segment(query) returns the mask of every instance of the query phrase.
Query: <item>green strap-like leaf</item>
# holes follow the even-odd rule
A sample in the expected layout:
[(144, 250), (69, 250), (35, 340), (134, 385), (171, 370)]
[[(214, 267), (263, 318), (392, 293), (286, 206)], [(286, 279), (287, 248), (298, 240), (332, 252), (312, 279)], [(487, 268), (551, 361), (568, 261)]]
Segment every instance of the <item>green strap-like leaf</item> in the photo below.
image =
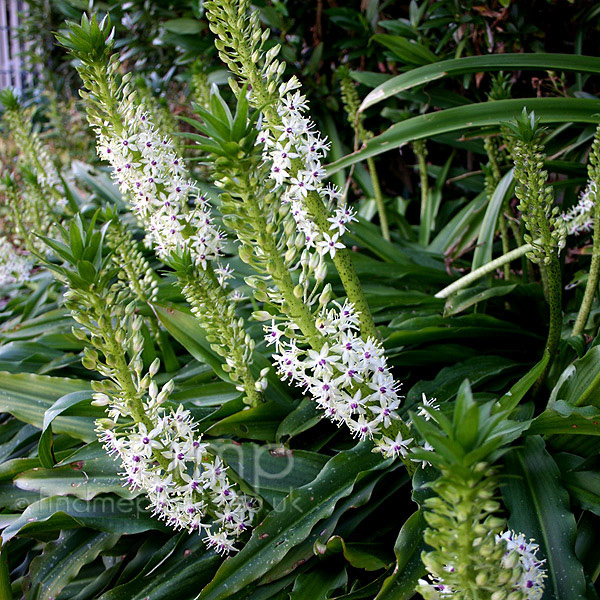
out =
[(23, 600), (52, 600), (57, 597), (60, 592), (79, 572), (83, 566), (92, 562), (101, 551), (111, 548), (120, 538), (120, 534), (101, 533), (91, 532), (85, 529), (62, 532), (60, 537), (54, 542), (47, 543), (42, 554), (32, 561), (28, 577), (29, 588), (25, 595)]
[[(19, 374), (0, 372), (0, 412), (8, 412), (20, 420), (31, 424), (40, 429), (42, 428), (45, 412), (61, 397), (72, 392), (89, 390), (89, 382), (73, 379), (37, 375), (25, 373)], [(53, 430), (58, 433), (64, 433), (78, 439), (88, 442), (96, 439), (93, 419), (88, 417), (68, 416), (57, 416), (53, 422)]]
[(426, 525), (425, 521), (420, 510), (409, 517), (400, 530), (395, 546), (396, 564), (394, 571), (383, 583), (380, 591), (375, 600), (408, 600), (413, 597), (415, 587), (419, 578), (426, 574), (426, 570), (421, 560), (421, 554), (427, 547), (423, 540), (423, 535)]
[(369, 93), (364, 100), (359, 110), (362, 111), (402, 91), (446, 77), (488, 71), (511, 70), (552, 70), (575, 71), (593, 73), (600, 73), (600, 59), (596, 57), (565, 54), (541, 53), (518, 53), (514, 54), (499, 54), (484, 56), (473, 56), (442, 61), (420, 67), (392, 78), (380, 85)]
[(492, 260), (492, 248), (497, 224), (505, 199), (512, 193), (513, 175), (512, 169), (504, 175), (496, 187), (489, 201), (483, 221), (480, 230), (472, 262), (471, 269), (474, 270), (484, 265)]
[(360, 444), (348, 451), (340, 452), (327, 463), (317, 478), (310, 483), (295, 490), (266, 517), (262, 523), (254, 530), (251, 538), (240, 552), (225, 561), (209, 585), (204, 588), (197, 600), (221, 600), (255, 581), (281, 560), (287, 552), (303, 541), (309, 534), (314, 525), (332, 513), (338, 500), (350, 494), (356, 480), (362, 472), (371, 470), (382, 464), (381, 458), (372, 453), (370, 444)]
[(78, 405), (85, 405), (86, 411), (75, 413), (79, 416), (87, 416), (98, 417), (104, 414), (103, 410), (89, 405), (93, 395), (90, 389), (85, 391), (72, 392), (60, 398), (45, 412), (41, 435), (38, 444), (38, 456), (43, 467), (52, 468), (56, 462), (53, 449), (52, 430), (52, 422), (61, 414)]
[(169, 531), (168, 527), (156, 518), (152, 517), (146, 509), (148, 502), (146, 498), (137, 498), (133, 500), (120, 499), (115, 497), (105, 497), (89, 502), (70, 496), (53, 496), (30, 504), (16, 519), (10, 519), (10, 523), (2, 533), (2, 541), (8, 541), (18, 534), (33, 536), (57, 532), (61, 530), (87, 527), (110, 533), (131, 534), (152, 530)]
[(420, 115), (395, 124), (381, 134), (369, 140), (362, 149), (328, 165), (326, 171), (328, 175), (365, 159), (402, 146), (412, 141), (450, 132), (462, 132), (469, 129), (486, 126), (497, 126), (520, 115), (524, 107), (529, 111), (534, 111), (541, 123), (555, 123), (576, 122), (595, 123), (599, 121), (600, 100), (576, 98), (522, 98), (478, 103)]
[(575, 518), (569, 507), (569, 497), (561, 482), (560, 472), (555, 462), (546, 450), (543, 439), (539, 436), (527, 437), (521, 448), (513, 450), (506, 458), (506, 472), (508, 476), (503, 479), (502, 494), (510, 513), (509, 527), (517, 532), (524, 533), (527, 538), (534, 538), (540, 547), (538, 556), (546, 561), (544, 566), (548, 573), (543, 600), (584, 600), (586, 587), (583, 568), (574, 551), (576, 528)]

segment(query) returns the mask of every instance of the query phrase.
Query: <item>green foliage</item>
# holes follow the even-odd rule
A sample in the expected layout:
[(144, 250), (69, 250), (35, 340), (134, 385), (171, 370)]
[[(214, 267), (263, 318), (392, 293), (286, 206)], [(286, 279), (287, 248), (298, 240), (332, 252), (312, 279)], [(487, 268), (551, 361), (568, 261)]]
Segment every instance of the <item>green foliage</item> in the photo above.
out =
[[(507, 526), (536, 541), (547, 572), (543, 599), (595, 598), (600, 559), (594, 541), (600, 513), (598, 473), (600, 373), (598, 368), (600, 314), (594, 265), (599, 253), (600, 235), (591, 236), (593, 216), (598, 220), (598, 7), (586, 0), (565, 10), (563, 3), (413, 1), (408, 4), (358, 0), (318, 9), (312, 3), (31, 1), (22, 34), (38, 54), (45, 91), (0, 91), (6, 130), (1, 142), (0, 229), (20, 254), (35, 252), (36, 266), (25, 282), (0, 285), (0, 598), (398, 600), (434, 596), (430, 587), (419, 581), (430, 570), (472, 599), (515, 597), (516, 562), (509, 568), (495, 538)], [(310, 114), (332, 142), (327, 170), (344, 191), (361, 220), (343, 237), (395, 376), (403, 380), (401, 413), (413, 435), (433, 448), (409, 454), (410, 478), (400, 461), (384, 461), (346, 431), (320, 418), (321, 413), (300, 389), (278, 380), (256, 316), (269, 321), (280, 313), (267, 292), (289, 284), (292, 297), (302, 276), (281, 257), (296, 257), (298, 247), (255, 140), (266, 115), (273, 118), (278, 83), (297, 75), (310, 102)], [(237, 233), (229, 236), (223, 258), (233, 267), (231, 287), (241, 297), (235, 314), (256, 346), (250, 368), (253, 378), (268, 383), (261, 405), (248, 407), (213, 332), (204, 329), (189, 307), (220, 304), (205, 295), (207, 282), (185, 252), (161, 260), (141, 242), (144, 233), (92, 150), (92, 134), (74, 97), (76, 66), (90, 90), (84, 100), (95, 126), (117, 120), (111, 98), (142, 104), (165, 135), (176, 136), (192, 177), (214, 204), (213, 219)], [(181, 405), (191, 413), (213, 456), (220, 456), (237, 487), (256, 498), (262, 506), (257, 523), (227, 560), (207, 548), (199, 536), (175, 531), (149, 513), (141, 490), (122, 487), (121, 467), (96, 442), (95, 422), (104, 412), (92, 404), (92, 393), (116, 393), (103, 347), (125, 357), (123, 372), (145, 374), (158, 358), (157, 386), (175, 387), (164, 404), (166, 411)], [(434, 295), (467, 272), (483, 268), (509, 251), (533, 245), (443, 300)], [(565, 235), (560, 216), (576, 210), (585, 189), (597, 212), (582, 214), (579, 237)], [(340, 302), (348, 295), (331, 261), (322, 286)], [(420, 173), (408, 144), (425, 145)], [(419, 411), (423, 395), (436, 398), (439, 410)], [(427, 200), (422, 211), (419, 184), (425, 180)], [(56, 30), (62, 47), (49, 42)]]

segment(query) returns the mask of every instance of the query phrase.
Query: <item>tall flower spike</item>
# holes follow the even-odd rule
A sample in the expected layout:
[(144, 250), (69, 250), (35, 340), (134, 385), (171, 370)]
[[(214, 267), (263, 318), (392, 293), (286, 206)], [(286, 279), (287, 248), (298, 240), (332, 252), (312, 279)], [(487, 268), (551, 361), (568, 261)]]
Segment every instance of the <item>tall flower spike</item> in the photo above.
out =
[(149, 239), (159, 256), (177, 270), (180, 286), (216, 352), (226, 358), (225, 368), (250, 405), (260, 404), (262, 382), (256, 382), (250, 369), (254, 343), (235, 314), (236, 296), (227, 289), (225, 280), (216, 274), (223, 268), (216, 261), (222, 253), (224, 236), (213, 220), (209, 203), (192, 181), (182, 159), (177, 153), (171, 139), (156, 128), (143, 104), (136, 104), (136, 94), (127, 83), (130, 78), (129, 73), (118, 83), (119, 56), (112, 53), (112, 37), (108, 17), (99, 24), (94, 16), (90, 21), (84, 16), (80, 25), (70, 24), (70, 36), (58, 36), (59, 41), (81, 61), (78, 71), (88, 91), (81, 94), (87, 100), (88, 118), (97, 133), (99, 155), (111, 164), (114, 176), (124, 194), (129, 197), (135, 213), (145, 225)]
[(552, 207), (553, 193), (550, 187), (546, 185), (548, 174), (544, 169), (544, 160), (543, 147), (539, 140), (541, 132), (538, 128), (538, 121), (532, 111), (529, 115), (524, 107), (521, 117), (506, 126), (512, 130), (514, 169), (514, 175), (517, 182), (515, 193), (520, 202), (518, 206), (528, 233), (524, 237), (525, 241), (533, 246), (533, 250), (527, 255), (532, 262), (540, 264), (543, 278), (547, 281), (547, 296), (550, 312), (548, 335), (544, 352), (549, 358), (546, 368), (537, 381), (537, 388), (542, 384), (558, 349), (562, 325), (562, 286), (561, 271), (558, 256), (566, 241), (567, 229), (565, 222), (559, 215), (559, 207)]
[[(259, 274), (246, 279), (257, 299), (274, 307), (277, 317), (263, 310), (257, 317), (272, 320), (265, 328), (267, 345), (273, 347), (273, 357), (281, 379), (297, 385), (323, 409), (325, 415), (337, 424), (345, 424), (356, 437), (372, 439), (385, 456), (401, 456), (413, 468), (406, 454), (412, 437), (397, 413), (400, 403), (399, 386), (388, 369), (382, 346), (378, 340), (360, 337), (358, 314), (350, 302), (330, 304), (330, 287), (324, 286), (325, 262), (317, 246), (306, 246), (303, 234), (297, 233), (291, 205), (279, 203), (275, 182), (269, 176), (270, 170), (254, 147), (254, 141), (257, 136), (253, 118), (249, 117), (245, 87), (240, 93), (234, 117), (215, 89), (211, 97), (212, 112), (198, 108), (205, 124), (199, 128), (207, 137), (200, 145), (201, 150), (212, 153), (216, 183), (225, 190), (221, 195), (221, 206), (225, 222), (236, 234), (240, 243), (240, 257)], [(298, 272), (297, 284), (292, 278), (291, 272)]]
[(422, 407), (421, 413), (412, 415), (415, 426), (429, 447), (415, 452), (417, 458), (427, 460), (440, 471), (440, 476), (428, 485), (435, 495), (426, 498), (424, 516), (428, 525), (423, 539), (433, 549), (422, 553), (422, 559), (430, 578), (420, 580), (416, 590), (427, 600), (455, 597), (464, 600), (540, 600), (543, 594), (545, 573), (535, 554), (537, 547), (533, 542), (521, 545), (524, 536), (505, 531), (506, 521), (498, 516), (501, 507), (497, 500), (498, 472), (491, 464), (507, 451), (506, 446), (520, 435), (527, 425), (508, 420), (511, 411), (496, 408), (493, 401), (480, 406), (473, 399), (469, 385), (467, 380), (459, 388), (453, 414), (450, 418), (430, 405)]
[[(180, 405), (175, 409), (164, 406), (173, 388), (173, 380), (159, 388), (154, 378), (159, 368), (158, 358), (145, 372), (141, 358), (144, 342), (141, 332), (142, 317), (134, 314), (135, 302), (126, 303), (129, 292), (120, 281), (114, 282), (113, 269), (109, 266), (110, 256), (104, 256), (102, 246), (106, 228), (101, 232), (94, 230), (94, 222), (86, 226), (77, 215), (68, 231), (61, 229), (64, 247), (53, 244), (65, 261), (63, 267), (52, 263), (47, 264), (67, 286), (65, 304), (80, 327), (73, 329), (74, 336), (86, 343), (82, 365), (97, 372), (106, 379), (93, 382), (95, 404), (106, 408), (108, 418), (97, 420), (97, 431), (106, 450), (120, 459), (126, 484), (132, 489), (141, 489), (147, 495), (154, 513), (173, 527), (205, 534), (208, 545), (223, 553), (233, 550), (234, 541), (250, 525), (256, 510), (252, 499), (237, 492), (227, 477), (226, 468), (218, 457), (211, 455), (199, 434), (189, 412)], [(92, 262), (83, 259), (83, 255), (93, 257)]]
[(332, 258), (348, 297), (355, 307), (360, 320), (361, 332), (365, 339), (378, 336), (366, 299), (348, 252), (340, 237), (353, 216), (352, 211), (345, 205), (338, 190), (324, 184), (324, 171), (321, 163), (329, 145), (306, 115), (307, 101), (298, 90), (300, 85), (296, 77), (282, 83), (281, 78), (286, 64), (276, 59), (280, 49), (278, 45), (265, 52), (262, 48), (269, 36), (269, 30), (261, 31), (258, 11), (248, 14), (250, 3), (246, 0), (220, 0), (205, 3), (211, 30), (217, 37), (215, 44), (221, 58), (242, 81), (250, 86), (249, 102), (257, 109), (263, 111), (263, 131), (258, 140), (263, 148), (264, 156), (271, 166), (271, 177), (281, 189), (281, 200), (291, 205), (299, 231), (305, 236), (306, 244), (316, 247), (322, 255), (329, 254)]

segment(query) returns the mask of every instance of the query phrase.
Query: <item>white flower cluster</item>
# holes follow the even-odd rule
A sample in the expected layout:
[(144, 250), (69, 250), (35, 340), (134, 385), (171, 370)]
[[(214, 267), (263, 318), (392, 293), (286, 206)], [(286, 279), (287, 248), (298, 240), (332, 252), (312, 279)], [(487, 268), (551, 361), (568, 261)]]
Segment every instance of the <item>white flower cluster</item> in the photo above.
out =
[(523, 593), (526, 600), (541, 600), (544, 590), (544, 579), (548, 576), (542, 566), (545, 560), (539, 560), (536, 556), (539, 546), (531, 538), (528, 542), (523, 533), (516, 533), (513, 531), (507, 531), (496, 537), (496, 542), (500, 543), (502, 539), (506, 544), (506, 553), (503, 559), (503, 566), (509, 567), (508, 562), (510, 555), (514, 550), (517, 553), (522, 571), (522, 575), (519, 581), (515, 584), (515, 589)]
[[(355, 219), (355, 212), (342, 201), (342, 195), (336, 187), (331, 185), (325, 186), (323, 182), (325, 172), (321, 162), (330, 146), (329, 142), (316, 131), (314, 123), (303, 115), (308, 105), (305, 97), (297, 90), (301, 85), (295, 76), (279, 86), (280, 102), (277, 109), (282, 124), (270, 127), (267, 125), (259, 134), (256, 142), (263, 145), (263, 158), (271, 164), (270, 176), (278, 187), (284, 188), (281, 197), (282, 203), (289, 203), (298, 229), (305, 235), (305, 243), (308, 248), (316, 248), (320, 255), (328, 254), (333, 258), (337, 250), (344, 247), (341, 238), (349, 223)], [(328, 232), (322, 232), (309, 216), (304, 203), (309, 192), (316, 192), (325, 203), (329, 212), (334, 214), (329, 218), (330, 226)]]
[(275, 345), (276, 352), (273, 357), (281, 380), (293, 382), (311, 396), (324, 411), (326, 416), (335, 423), (344, 423), (356, 437), (363, 439), (374, 439), (377, 449), (387, 457), (406, 456), (412, 439), (403, 439), (400, 433), (393, 439), (384, 435), (385, 430), (399, 417), (396, 411), (400, 405), (399, 385), (389, 371), (381, 344), (373, 339), (363, 340), (358, 331), (358, 316), (352, 305), (348, 301), (343, 305), (335, 304), (334, 308), (321, 310), (317, 320), (317, 325), (325, 340), (320, 350), (305, 350), (298, 347), (294, 338), (287, 338), (285, 328), (274, 323), (265, 327), (267, 343)]
[[(193, 263), (206, 269), (206, 264), (221, 255), (225, 235), (213, 222), (209, 205), (190, 178), (182, 158), (175, 151), (172, 140), (161, 136), (150, 120), (142, 105), (134, 109), (125, 101), (119, 110), (123, 116), (124, 129), (120, 135), (113, 134), (114, 129), (108, 125), (98, 132), (98, 152), (101, 158), (108, 160), (113, 168), (113, 174), (124, 194), (128, 194), (135, 212), (145, 224), (152, 244), (161, 257), (189, 250)], [(192, 199), (196, 205), (190, 207)]]
[(578, 202), (566, 212), (561, 215), (562, 220), (565, 222), (568, 235), (577, 235), (591, 231), (594, 225), (593, 213), (596, 199), (597, 189), (596, 183), (592, 179), (581, 195)]
[(6, 237), (0, 235), (0, 286), (24, 282), (29, 279), (32, 267), (32, 263), (28, 257), (17, 253), (15, 248)]
[[(122, 397), (100, 393), (94, 394), (95, 404), (109, 407), (109, 420), (98, 420), (98, 430), (102, 443), (109, 454), (118, 454), (124, 468), (125, 484), (133, 490), (143, 490), (150, 501), (153, 512), (175, 529), (184, 529), (205, 534), (208, 546), (223, 554), (234, 550), (234, 539), (249, 527), (257, 510), (252, 499), (235, 491), (226, 474), (227, 468), (219, 458), (208, 453), (207, 446), (195, 432), (196, 426), (190, 413), (180, 405), (176, 410), (161, 407), (174, 386), (172, 380), (159, 391), (155, 382), (150, 381), (143, 405), (144, 413), (152, 424), (152, 428), (141, 422), (129, 427), (115, 428), (117, 420), (130, 414)], [(207, 511), (217, 519), (203, 521)], [(158, 368), (156, 360), (150, 371), (151, 376)], [(162, 467), (158, 461), (162, 457)]]
[[(513, 591), (521, 593), (523, 600), (540, 600), (543, 596), (546, 573), (542, 566), (543, 562), (535, 558), (539, 546), (531, 541), (527, 542), (522, 533), (517, 534), (513, 531), (507, 531), (495, 537), (496, 544), (505, 543), (506, 547), (506, 552), (502, 560), (502, 567), (512, 572), (516, 565), (515, 556), (520, 567), (521, 577), (517, 582), (513, 582)], [(429, 575), (430, 580), (419, 579), (420, 593), (428, 598), (445, 599), (457, 596), (464, 597), (440, 578)], [(452, 565), (445, 565), (444, 570), (450, 573), (454, 573), (455, 569)]]

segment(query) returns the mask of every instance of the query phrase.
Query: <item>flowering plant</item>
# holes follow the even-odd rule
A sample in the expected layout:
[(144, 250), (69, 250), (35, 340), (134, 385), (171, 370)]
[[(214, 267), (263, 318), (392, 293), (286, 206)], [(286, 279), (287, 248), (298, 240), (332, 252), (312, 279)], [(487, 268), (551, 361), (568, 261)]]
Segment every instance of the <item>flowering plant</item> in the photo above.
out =
[[(595, 229), (600, 156), (598, 113), (593, 76), (600, 68), (594, 57), (527, 52), (483, 54), (462, 29), (454, 30), (449, 3), (411, 3), (409, 18), (388, 2), (315, 11), (283, 2), (253, 5), (247, 0), (211, 0), (194, 7), (153, 7), (135, 2), (112, 7), (110, 15), (72, 13), (56, 38), (77, 79), (81, 101), (52, 98), (58, 82), (39, 95), (2, 90), (0, 249), (0, 598), (174, 598), (206, 600), (403, 599), (532, 600), (593, 598), (599, 560), (592, 544), (597, 507), (598, 343), (600, 236)], [(518, 25), (524, 9), (514, 6), (485, 22), (486, 42)], [(149, 17), (157, 36), (152, 51), (140, 56), (127, 26), (140, 35)], [(552, 73), (530, 98), (515, 98), (532, 84), (523, 74), (529, 69)], [(98, 154), (83, 164), (81, 153), (94, 145)], [(145, 59), (157, 58), (152, 74)]]

